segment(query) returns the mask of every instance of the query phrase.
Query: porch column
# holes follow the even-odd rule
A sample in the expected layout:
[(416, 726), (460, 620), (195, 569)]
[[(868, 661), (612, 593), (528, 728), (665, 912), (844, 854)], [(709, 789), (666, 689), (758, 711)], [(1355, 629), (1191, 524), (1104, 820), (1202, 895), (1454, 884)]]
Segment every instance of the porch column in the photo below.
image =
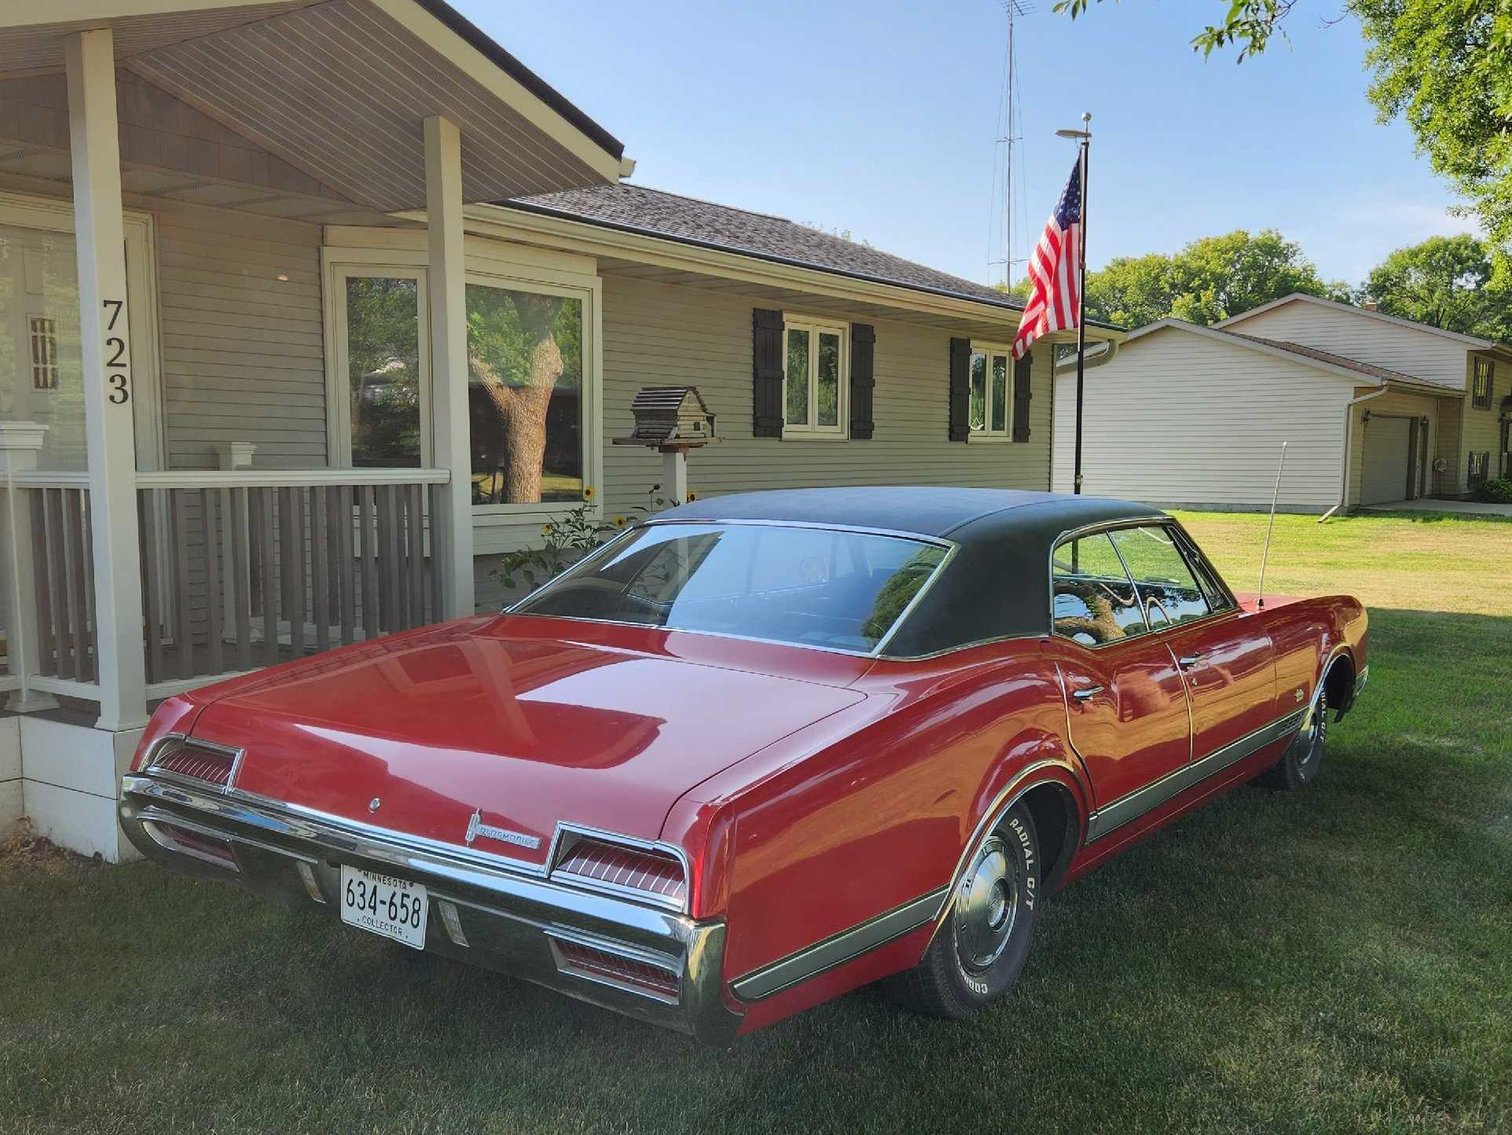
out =
[(113, 41), (111, 28), (75, 32), (67, 40), (66, 60), (83, 370), (83, 396), (87, 442), (100, 701), (99, 728), (118, 731), (139, 727), (147, 722), (142, 598), (139, 560), (132, 374), (131, 370)]
[(474, 583), (470, 432), (460, 138), (456, 124), (441, 116), (426, 117), (424, 127), (429, 254), (428, 289), (430, 308), (430, 338), (435, 464), (451, 472), (440, 516), (433, 519), (436, 565), (443, 573), (443, 608), (448, 619), (474, 614)]

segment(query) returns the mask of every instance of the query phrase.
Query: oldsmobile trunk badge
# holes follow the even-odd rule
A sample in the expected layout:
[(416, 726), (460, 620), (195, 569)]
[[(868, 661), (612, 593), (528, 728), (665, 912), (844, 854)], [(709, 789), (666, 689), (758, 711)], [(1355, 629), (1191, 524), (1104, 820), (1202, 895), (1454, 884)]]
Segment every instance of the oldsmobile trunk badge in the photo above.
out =
[(478, 836), (483, 836), (497, 841), (532, 850), (539, 849), (541, 840), (537, 837), (482, 822), (482, 809), (478, 809), (470, 816), (465, 835), (465, 842), (470, 848)]

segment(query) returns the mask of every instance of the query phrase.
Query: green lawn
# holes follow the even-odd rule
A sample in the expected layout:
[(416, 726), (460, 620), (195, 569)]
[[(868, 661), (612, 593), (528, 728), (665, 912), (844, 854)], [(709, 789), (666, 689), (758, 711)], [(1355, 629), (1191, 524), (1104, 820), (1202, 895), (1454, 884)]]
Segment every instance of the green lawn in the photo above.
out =
[[(0, 863), (0, 1129), (95, 1131), (699, 1132), (721, 1130), (934, 1132), (1503, 1131), (1512, 1121), (1512, 524), (1463, 521), (1280, 518), (1270, 574), (1279, 591), (1353, 590), (1372, 604), (1372, 683), (1359, 709), (1333, 731), (1323, 778), (1311, 793), (1283, 797), (1243, 788), (1133, 850), (1049, 902), (1019, 987), (976, 1021), (956, 1025), (906, 1016), (864, 991), (716, 1052), (521, 984), (401, 950), (326, 922), (139, 865), (116, 869), (13, 853)], [(1241, 590), (1252, 590), (1264, 518), (1193, 515), (1185, 519)]]

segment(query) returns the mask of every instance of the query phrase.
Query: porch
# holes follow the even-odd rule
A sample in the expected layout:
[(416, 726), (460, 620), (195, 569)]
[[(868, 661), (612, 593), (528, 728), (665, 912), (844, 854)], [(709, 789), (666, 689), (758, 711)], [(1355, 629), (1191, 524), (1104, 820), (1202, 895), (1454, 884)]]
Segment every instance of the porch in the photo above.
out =
[[(614, 180), (624, 167), (618, 143), (438, 0), (94, 0), (62, 5), (51, 23), (31, 11), (0, 14), (0, 830), (24, 810), (44, 833), (115, 859), (113, 787), (155, 700), (211, 680), (474, 611), (474, 509), (481, 492), (475, 469), (477, 390), (470, 390), (463, 205)], [(335, 232), (362, 232), (366, 249), (331, 252)], [(353, 323), (359, 291), (368, 331)], [(496, 494), (504, 460), (494, 455)]]

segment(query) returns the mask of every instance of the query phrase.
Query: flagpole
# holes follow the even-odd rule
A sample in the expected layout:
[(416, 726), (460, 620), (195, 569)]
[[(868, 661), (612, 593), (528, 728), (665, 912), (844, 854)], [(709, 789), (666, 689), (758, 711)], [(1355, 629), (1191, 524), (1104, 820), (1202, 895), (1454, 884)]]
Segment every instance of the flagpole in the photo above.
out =
[(1085, 281), (1088, 187), (1088, 155), (1090, 140), (1090, 113), (1084, 112), (1081, 116), (1083, 127), (1079, 141), (1081, 194), (1078, 282), (1078, 299), (1075, 436), (1074, 441), (1074, 494), (1081, 494), (1083, 486), (1084, 359), (1085, 353)]

